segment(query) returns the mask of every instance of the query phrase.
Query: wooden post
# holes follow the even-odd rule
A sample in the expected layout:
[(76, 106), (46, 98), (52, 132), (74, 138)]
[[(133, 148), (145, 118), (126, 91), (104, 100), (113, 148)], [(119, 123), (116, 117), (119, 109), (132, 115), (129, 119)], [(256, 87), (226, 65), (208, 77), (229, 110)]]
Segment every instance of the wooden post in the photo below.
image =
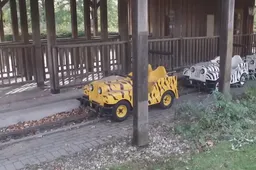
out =
[[(74, 39), (78, 38), (78, 34), (77, 21), (77, 13), (76, 0), (70, 0), (71, 19), (72, 38)], [(76, 74), (76, 69), (78, 69), (79, 68), (79, 64), (80, 60), (79, 52), (78, 48), (72, 48), (70, 49), (71, 51), (71, 58), (72, 64), (73, 64), (75, 68), (75, 70), (71, 71), (75, 73), (72, 74)]]
[(97, 4), (98, 0), (93, 0), (93, 19), (94, 25), (93, 23), (94, 29), (94, 36), (98, 35), (98, 9)]
[(20, 16), (21, 32), (22, 37), (22, 41), (27, 44), (29, 41), (28, 27), (27, 14), (26, 0), (19, 0), (19, 4)]
[(125, 56), (120, 56), (123, 57), (124, 61), (120, 63), (124, 63), (124, 69), (125, 73), (127, 73), (131, 71), (131, 57), (129, 53), (129, 39), (128, 16), (128, 0), (119, 0), (118, 3), (118, 12), (119, 16), (118, 20), (119, 26), (119, 32), (121, 40), (122, 41), (128, 41), (127, 46), (125, 54)]
[(47, 28), (47, 37), (48, 55), (48, 60), (50, 76), (50, 79), (51, 93), (55, 94), (60, 93), (59, 85), (58, 70), (58, 61), (54, 47), (56, 44), (56, 36), (55, 17), (54, 4), (54, 0), (46, 0), (45, 3), (46, 24)]
[(133, 32), (132, 36), (133, 44), (133, 71), (134, 75), (133, 80), (133, 104), (134, 108), (133, 129), (133, 144), (139, 146), (143, 146), (148, 145), (149, 141), (148, 130), (148, 11), (148, 0), (132, 0), (132, 6), (133, 16), (132, 14), (133, 22), (133, 29), (132, 27)]
[(11, 16), (12, 24), (13, 40), (14, 41), (19, 41), (19, 28), (18, 24), (17, 9), (16, 0), (11, 0), (9, 1), (10, 5)]
[(72, 38), (77, 38), (78, 36), (77, 20), (77, 13), (76, 0), (70, 0), (70, 4), (71, 16), (71, 24), (72, 34)]
[(1, 8), (0, 13), (0, 42), (3, 42), (5, 39), (4, 34), (4, 30), (3, 17), (3, 12)]
[[(91, 19), (90, 14), (91, 16), (90, 7), (90, 0), (86, 0), (82, 1), (84, 2), (84, 29), (85, 35), (87, 39), (87, 40), (91, 40)], [(94, 61), (94, 57), (92, 55), (90, 47), (87, 48), (88, 68), (88, 72), (92, 72), (93, 70)]]
[(128, 10), (128, 21), (129, 25), (128, 23), (129, 27), (129, 35), (132, 35), (132, 24), (133, 26), (132, 21), (132, 9), (131, 5), (132, 7), (131, 1), (133, 0), (128, 0), (128, 7), (129, 5)]
[[(13, 41), (17, 42), (20, 41), (19, 32), (19, 27), (17, 13), (17, 7), (16, 0), (11, 0), (9, 1), (11, 17), (12, 24)], [(22, 50), (18, 49), (17, 54), (15, 57), (15, 58), (17, 65), (17, 71), (18, 75), (19, 75), (23, 76), (24, 74), (24, 69), (22, 56), (21, 51)]]
[[(27, 13), (26, 0), (19, 0), (20, 19), (21, 29), (21, 33), (22, 41), (24, 44), (28, 44), (29, 42), (28, 26)], [(27, 80), (32, 80), (33, 72), (33, 67), (35, 68), (32, 62), (31, 55), (31, 50), (27, 48), (23, 48), (22, 51), (23, 64), (25, 68), (25, 75)]]
[(36, 72), (36, 76), (37, 86), (40, 87), (44, 86), (44, 58), (42, 54), (41, 44), (40, 31), (40, 22), (39, 11), (38, 0), (30, 0), (30, 5), (32, 28), (32, 35), (33, 43), (35, 47), (35, 58)]
[[(108, 40), (108, 21), (107, 4), (107, 0), (101, 0), (100, 3), (100, 11), (101, 27), (101, 40), (106, 41)], [(103, 66), (104, 75), (107, 76), (108, 76), (109, 72), (109, 59), (108, 50), (106, 46), (105, 45), (102, 49), (101, 58), (102, 58)]]
[(90, 10), (90, 0), (85, 0), (83, 1), (84, 3), (84, 30), (86, 38), (89, 40), (91, 39), (91, 25)]
[(222, 4), (221, 2), (222, 7), (221, 16), (222, 16), (220, 32), (220, 60), (220, 82), (219, 84), (220, 90), (224, 95), (228, 96), (230, 93), (230, 88), (231, 70), (231, 66), (233, 47), (233, 34), (234, 16), (235, 0), (222, 0)]

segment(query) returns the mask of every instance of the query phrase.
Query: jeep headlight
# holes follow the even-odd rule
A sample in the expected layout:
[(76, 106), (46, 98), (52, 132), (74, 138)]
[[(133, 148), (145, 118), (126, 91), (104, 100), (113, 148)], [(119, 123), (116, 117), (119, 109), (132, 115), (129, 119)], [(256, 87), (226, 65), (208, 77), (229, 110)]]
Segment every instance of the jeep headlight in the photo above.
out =
[(201, 69), (200, 72), (201, 74), (205, 74), (205, 69)]
[(195, 68), (193, 66), (191, 69), (192, 74), (194, 71), (195, 73)]
[(250, 64), (254, 64), (254, 60), (252, 60), (251, 59)]
[(94, 91), (92, 90), (94, 89), (92, 84), (91, 83), (89, 87), (90, 91)]
[(102, 87), (98, 88), (98, 93), (101, 94), (102, 94), (102, 88), (100, 88)]

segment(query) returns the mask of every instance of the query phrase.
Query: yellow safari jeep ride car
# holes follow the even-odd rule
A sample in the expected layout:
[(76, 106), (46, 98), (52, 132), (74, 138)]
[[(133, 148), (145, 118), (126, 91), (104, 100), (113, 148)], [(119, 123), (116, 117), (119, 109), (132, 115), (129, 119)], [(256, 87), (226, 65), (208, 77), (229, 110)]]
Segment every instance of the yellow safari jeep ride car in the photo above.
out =
[[(106, 114), (112, 117), (116, 121), (124, 121), (132, 110), (133, 106), (133, 98), (132, 83), (133, 85), (132, 77), (132, 73), (125, 76), (117, 75), (113, 75), (93, 82), (83, 87), (84, 93), (83, 97), (79, 99), (82, 105), (89, 106), (90, 110), (92, 110), (101, 114)], [(148, 105), (154, 105), (158, 104), (161, 108), (166, 109), (171, 107), (175, 98), (178, 98), (177, 77), (173, 75), (168, 74), (163, 66), (160, 66), (153, 71), (150, 64), (148, 67)]]

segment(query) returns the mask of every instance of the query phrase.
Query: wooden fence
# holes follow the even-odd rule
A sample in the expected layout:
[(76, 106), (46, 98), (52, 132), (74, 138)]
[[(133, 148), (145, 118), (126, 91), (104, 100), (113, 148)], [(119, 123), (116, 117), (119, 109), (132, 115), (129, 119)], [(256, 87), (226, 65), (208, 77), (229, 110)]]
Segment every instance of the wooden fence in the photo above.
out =
[[(125, 73), (124, 69), (132, 66), (127, 64), (127, 58), (132, 61), (131, 48), (131, 41), (128, 42), (120, 41), (118, 36), (112, 36), (107, 42), (103, 42), (99, 39), (88, 41), (82, 38), (74, 40), (66, 39), (57, 40), (57, 44), (53, 49), (55, 58), (57, 62), (55, 66), (57, 71), (52, 75), (50, 75), (49, 60), (46, 41), (42, 40), (41, 50), (42, 52), (44, 69), (44, 80), (49, 80), (50, 76), (54, 76), (58, 81), (57, 87), (61, 88), (66, 87), (80, 85), (116, 73), (121, 74)], [(149, 63), (155, 68), (161, 65), (165, 66), (168, 71), (181, 69), (201, 61), (208, 61), (218, 56), (219, 37), (203, 37), (181, 38), (171, 38), (149, 39)], [(4, 43), (0, 44), (0, 86), (9, 86), (15, 84), (32, 82), (35, 83), (37, 79), (36, 70), (36, 63), (35, 48), (31, 41), (29, 44), (25, 45), (21, 43)], [(250, 35), (234, 35), (234, 54), (238, 54), (244, 56), (255, 52), (255, 43), (256, 37), (255, 33)]]
[(196, 37), (192, 38), (184, 38), (162, 39), (157, 39), (149, 40), (149, 62), (154, 68), (160, 65), (164, 65), (168, 70), (176, 70), (196, 63), (202, 61), (207, 61), (214, 58), (218, 55), (218, 41), (219, 37)]
[(125, 55), (128, 42), (119, 41), (115, 42), (90, 43), (83, 44), (65, 45), (57, 45), (55, 49), (56, 53), (58, 57), (58, 74), (59, 82), (58, 86), (61, 87), (73, 86), (83, 84), (112, 74), (122, 74), (125, 63), (124, 62), (125, 60), (121, 57)]
[(30, 82), (35, 82), (36, 80), (35, 61), (35, 57), (34, 46), (30, 44), (26, 45), (22, 44), (15, 43), (17, 44), (7, 45), (0, 45), (0, 82), (1, 86), (7, 86), (15, 84), (22, 84)]

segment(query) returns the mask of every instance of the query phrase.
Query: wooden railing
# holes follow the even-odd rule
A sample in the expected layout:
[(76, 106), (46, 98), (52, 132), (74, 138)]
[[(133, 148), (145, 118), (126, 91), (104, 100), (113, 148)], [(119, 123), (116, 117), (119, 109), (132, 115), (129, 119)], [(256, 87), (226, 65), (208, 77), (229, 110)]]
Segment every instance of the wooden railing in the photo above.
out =
[(149, 63), (154, 67), (161, 65), (165, 66), (169, 70), (174, 70), (194, 64), (201, 61), (207, 61), (217, 56), (218, 54), (218, 37), (194, 37), (192, 38), (177, 38), (161, 39), (157, 39), (149, 40)]
[(117, 73), (121, 74), (123, 70), (125, 64), (123, 59), (126, 52), (128, 42), (117, 41), (119, 42), (113, 42), (91, 43), (82, 44), (64, 45), (58, 45), (55, 47), (55, 51), (58, 57), (58, 64), (59, 86), (64, 87), (78, 85), (98, 79), (112, 74)]
[(15, 43), (16, 44), (8, 45), (0, 45), (0, 86), (5, 86), (17, 84), (22, 84), (30, 82), (35, 82), (36, 78), (36, 73), (35, 69), (36, 69), (35, 59), (34, 46), (30, 44), (27, 45)]
[[(79, 44), (96, 43), (101, 43), (102, 41), (99, 36), (95, 36), (94, 38), (93, 36), (91, 40), (87, 40), (87, 39), (82, 37), (80, 38), (75, 39), (67, 38), (61, 38), (56, 40), (56, 43), (59, 45), (67, 45), (71, 44), (72, 45)], [(49, 69), (48, 57), (47, 46), (47, 40), (42, 40), (42, 53), (44, 60), (44, 79), (47, 80), (48, 80), (50, 76)], [(119, 40), (120, 36), (118, 35), (112, 35), (110, 36), (109, 37), (108, 42), (115, 42)]]
[(256, 34), (247, 34), (243, 35), (235, 35), (233, 40), (234, 42), (233, 56), (234, 55), (241, 55), (243, 57), (249, 54), (251, 54), (256, 53)]
[[(124, 73), (125, 68), (131, 67), (131, 63), (127, 64), (128, 60), (132, 59), (131, 46), (131, 41), (127, 42), (120, 41), (118, 36), (114, 36), (106, 42), (100, 40), (100, 39), (88, 41), (82, 38), (73, 40), (65, 39), (57, 40), (57, 45), (52, 49), (56, 60), (56, 71), (52, 76), (58, 79), (58, 87), (64, 87), (78, 85), (86, 83), (114, 73)], [(149, 39), (149, 63), (155, 68), (161, 65), (165, 66), (168, 71), (181, 69), (184, 67), (203, 61), (208, 61), (219, 55), (218, 53), (219, 37), (202, 37), (180, 38), (171, 38)], [(37, 57), (35, 55), (35, 48), (32, 42), (26, 45), (19, 43), (8, 43), (0, 43), (0, 86), (6, 86), (20, 83), (35, 82), (36, 80), (36, 74), (35, 70)], [(244, 56), (247, 54), (255, 53), (255, 45), (256, 37), (255, 33), (250, 35), (234, 35), (234, 44), (239, 44), (234, 47), (234, 54), (238, 54)], [(41, 48), (42, 52), (44, 68), (44, 79), (47, 80), (50, 78), (50, 67), (47, 46), (43, 39)]]

